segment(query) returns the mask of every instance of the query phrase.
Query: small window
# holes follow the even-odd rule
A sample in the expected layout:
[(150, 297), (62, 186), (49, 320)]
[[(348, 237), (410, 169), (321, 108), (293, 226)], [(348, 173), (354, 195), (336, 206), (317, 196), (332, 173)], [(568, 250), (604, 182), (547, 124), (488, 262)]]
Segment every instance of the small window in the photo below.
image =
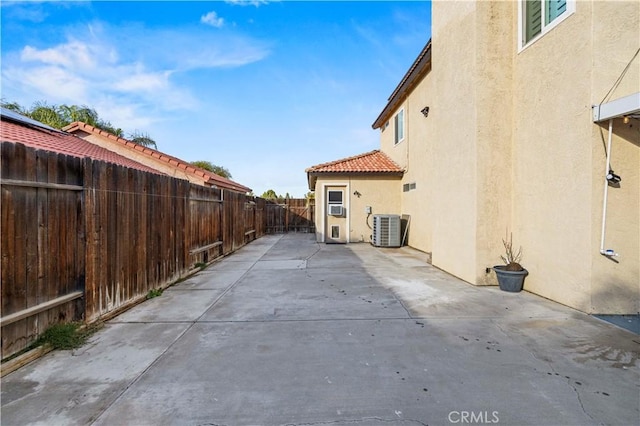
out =
[(328, 204), (342, 204), (343, 202), (343, 192), (339, 190), (338, 191), (334, 190), (329, 190), (328, 193)]
[(520, 20), (521, 38), (521, 47), (523, 47), (546, 33), (575, 11), (575, 0), (521, 0), (520, 6), (521, 12)]
[(395, 138), (395, 144), (397, 144), (403, 140), (404, 138), (404, 111), (402, 108), (394, 118)]
[(340, 229), (339, 225), (332, 225), (331, 228), (331, 238), (334, 239), (339, 239), (340, 237)]

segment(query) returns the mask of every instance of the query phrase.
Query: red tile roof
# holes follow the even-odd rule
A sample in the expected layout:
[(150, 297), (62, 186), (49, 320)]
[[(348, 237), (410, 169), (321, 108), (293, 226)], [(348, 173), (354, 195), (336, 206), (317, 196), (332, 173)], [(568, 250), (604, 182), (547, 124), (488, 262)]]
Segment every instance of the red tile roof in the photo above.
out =
[(23, 122), (16, 122), (3, 116), (0, 122), (0, 137), (2, 142), (22, 143), (26, 146), (81, 158), (89, 157), (91, 159), (103, 161), (127, 167), (157, 174), (164, 174), (142, 164), (103, 148), (88, 142), (80, 138), (61, 131), (52, 130)]
[(338, 160), (313, 166), (306, 169), (309, 187), (310, 190), (315, 190), (315, 183), (319, 175), (336, 174), (369, 174), (367, 175), (382, 174), (392, 176), (401, 176), (405, 171), (401, 168), (385, 154), (378, 150), (375, 150), (370, 152)]
[(250, 188), (206, 170), (196, 167), (185, 161), (153, 149), (135, 143), (123, 138), (114, 135), (108, 132), (82, 122), (74, 122), (62, 129), (70, 133), (81, 132), (89, 133), (100, 136), (112, 142), (143, 153), (154, 159), (162, 161), (185, 173), (188, 173), (198, 177), (208, 184), (213, 185), (220, 188), (229, 189), (243, 193), (250, 192)]
[(306, 169), (306, 173), (377, 173), (403, 174), (403, 170), (392, 160), (385, 154), (378, 150), (375, 150), (370, 152), (351, 157), (317, 165)]

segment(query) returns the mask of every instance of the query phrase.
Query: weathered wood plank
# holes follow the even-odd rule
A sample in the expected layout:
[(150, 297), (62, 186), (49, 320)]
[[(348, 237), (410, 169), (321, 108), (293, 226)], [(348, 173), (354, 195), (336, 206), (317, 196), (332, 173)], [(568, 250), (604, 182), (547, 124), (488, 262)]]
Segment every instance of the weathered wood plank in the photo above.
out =
[(64, 190), (79, 191), (83, 191), (84, 187), (80, 185), (74, 185), (53, 183), (41, 182), (36, 181), (24, 180), (2, 179), (0, 181), (0, 185), (9, 186), (14, 186), (34, 188), (43, 188)]
[(48, 301), (46, 302), (35, 305), (23, 310), (0, 318), (0, 326), (5, 326), (26, 318), (31, 317), (41, 312), (44, 312), (52, 308), (63, 304), (83, 296), (83, 292), (77, 291)]
[[(26, 307), (29, 308), (39, 304), (38, 285), (38, 217), (37, 200), (38, 192), (37, 188), (29, 187), (22, 187), (18, 189), (25, 192), (25, 209), (23, 214), (27, 220), (24, 231), (25, 245), (26, 252), (25, 267), (26, 281), (25, 279), (26, 293)], [(35, 181), (37, 177), (37, 153), (30, 150), (25, 157), (25, 162), (23, 166), (25, 179)], [(39, 322), (37, 317), (31, 317), (26, 320), (27, 333), (25, 345), (29, 343), (37, 338), (39, 332), (38, 327)]]

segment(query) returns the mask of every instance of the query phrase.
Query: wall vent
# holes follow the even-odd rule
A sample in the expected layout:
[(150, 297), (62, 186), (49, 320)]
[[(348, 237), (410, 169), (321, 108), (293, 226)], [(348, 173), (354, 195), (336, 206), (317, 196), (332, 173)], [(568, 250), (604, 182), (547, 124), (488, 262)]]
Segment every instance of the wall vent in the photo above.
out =
[(373, 215), (373, 231), (372, 242), (375, 247), (400, 247), (401, 237), (401, 219), (399, 215), (381, 215)]

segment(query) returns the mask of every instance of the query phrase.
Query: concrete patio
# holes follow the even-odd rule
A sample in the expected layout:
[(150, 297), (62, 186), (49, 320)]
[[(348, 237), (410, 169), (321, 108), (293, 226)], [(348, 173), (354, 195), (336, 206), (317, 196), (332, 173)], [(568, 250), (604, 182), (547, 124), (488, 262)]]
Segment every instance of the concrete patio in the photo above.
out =
[(265, 236), (185, 281), (108, 322), (84, 347), (75, 351), (55, 351), (2, 379), (1, 425), (88, 425), (184, 425), (430, 425), (470, 423), (526, 425), (631, 425), (640, 424), (639, 336), (530, 293), (507, 294), (494, 287), (473, 287), (425, 263), (423, 254), (409, 249), (377, 249), (367, 244), (339, 245), (317, 244), (311, 234)]

